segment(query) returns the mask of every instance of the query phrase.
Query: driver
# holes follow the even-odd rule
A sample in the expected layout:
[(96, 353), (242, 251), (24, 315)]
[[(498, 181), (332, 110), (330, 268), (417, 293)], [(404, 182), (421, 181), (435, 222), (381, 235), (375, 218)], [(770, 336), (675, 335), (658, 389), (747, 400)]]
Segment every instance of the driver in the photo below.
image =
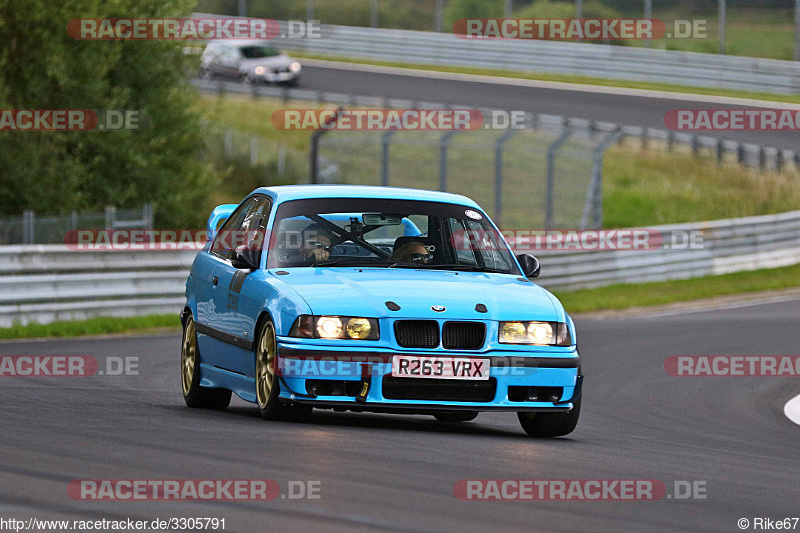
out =
[(395, 261), (410, 262), (424, 264), (429, 264), (433, 261), (433, 256), (429, 251), (424, 244), (416, 241), (412, 241), (403, 245), (392, 254), (391, 260)]
[[(331, 245), (334, 241), (334, 234), (329, 228), (322, 224), (318, 223), (311, 223), (302, 230), (301, 235), (301, 241), (298, 249), (294, 246), (288, 246), (288, 240), (286, 243), (287, 248), (282, 247), (285, 245), (278, 245), (277, 254), (280, 263), (285, 266), (310, 266), (319, 261), (324, 261), (330, 258)], [(283, 243), (289, 237), (285, 236), (277, 242)]]
[(302, 251), (304, 260), (311, 263), (319, 261), (325, 261), (330, 257), (331, 245), (334, 237), (333, 233), (328, 227), (318, 223), (312, 223), (303, 230), (303, 246)]

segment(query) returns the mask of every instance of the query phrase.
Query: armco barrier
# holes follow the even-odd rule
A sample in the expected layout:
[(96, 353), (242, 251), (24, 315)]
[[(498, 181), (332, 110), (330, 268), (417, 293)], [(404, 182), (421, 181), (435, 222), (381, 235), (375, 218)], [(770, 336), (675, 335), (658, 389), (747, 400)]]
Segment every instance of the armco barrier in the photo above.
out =
[[(16, 322), (22, 323), (80, 319), (95, 316), (126, 316), (159, 313), (174, 313), (176, 317), (184, 300), (184, 285), (195, 251), (73, 251), (62, 245), (0, 246), (0, 327), (7, 327)], [(544, 251), (536, 253), (542, 264), (542, 276), (536, 281), (549, 288), (574, 289), (624, 283), (683, 279), (701, 276), (800, 264), (800, 211), (786, 213), (706, 222), (651, 227), (664, 235), (701, 233), (700, 247), (631, 251)]]
[(187, 275), (196, 251), (190, 250), (156, 251), (75, 251), (63, 245), (0, 246), (0, 327), (9, 327), (15, 322), (25, 324), (31, 322), (47, 323), (59, 320), (76, 320), (98, 316), (126, 316), (169, 313), (177, 313), (181, 308)]

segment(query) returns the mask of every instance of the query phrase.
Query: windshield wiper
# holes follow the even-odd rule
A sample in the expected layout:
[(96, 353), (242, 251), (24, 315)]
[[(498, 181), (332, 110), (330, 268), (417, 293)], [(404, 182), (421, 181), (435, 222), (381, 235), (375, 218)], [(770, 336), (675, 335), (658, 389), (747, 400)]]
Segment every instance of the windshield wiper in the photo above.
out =
[(435, 265), (430, 265), (431, 268), (440, 269), (452, 270), (465, 271), (477, 272), (498, 273), (509, 273), (506, 271), (484, 267), (478, 265), (462, 264), (437, 264)]
[(433, 266), (428, 264), (422, 263), (418, 263), (411, 261), (389, 261), (387, 268), (401, 268), (424, 269), (429, 269)]
[(341, 259), (323, 260), (314, 262), (311, 266), (314, 267), (341, 266), (373, 266), (386, 262), (384, 261), (367, 258), (339, 258)]

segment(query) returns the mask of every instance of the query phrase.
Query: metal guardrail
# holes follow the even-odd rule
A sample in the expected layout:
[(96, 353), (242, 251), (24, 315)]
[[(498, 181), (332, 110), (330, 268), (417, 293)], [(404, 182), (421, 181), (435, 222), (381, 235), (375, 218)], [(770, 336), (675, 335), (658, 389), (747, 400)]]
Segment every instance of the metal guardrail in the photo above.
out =
[(800, 63), (790, 61), (607, 45), (536, 40), (466, 39), (452, 34), (404, 30), (322, 25), (321, 38), (301, 39), (277, 38), (276, 43), (284, 49), (337, 56), (421, 64), (459, 66), (549, 73), (706, 87), (777, 93), (800, 93)]
[[(602, 121), (593, 121), (556, 115), (525, 112), (524, 127), (557, 133), (567, 127), (592, 132), (619, 132), (620, 139), (639, 139), (643, 148), (662, 144), (670, 151), (679, 145), (689, 148), (695, 154), (706, 151), (720, 164), (731, 158), (742, 165), (764, 169), (781, 170), (790, 164), (796, 168), (800, 167), (800, 151), (787, 150), (684, 132), (676, 132), (662, 129), (623, 125)], [(207, 94), (233, 93), (252, 96), (277, 98), (287, 102), (291, 100), (308, 101), (318, 104), (401, 109), (415, 108), (426, 109), (456, 108), (463, 109), (475, 108), (488, 116), (497, 109), (492, 109), (467, 105), (446, 105), (441, 103), (389, 98), (377, 96), (337, 93), (333, 92), (258, 85), (245, 85), (236, 82), (219, 80), (211, 81), (195, 79), (190, 82), (197, 90)]]
[[(7, 327), (16, 322), (24, 324), (33, 321), (44, 323), (56, 320), (73, 320), (96, 316), (126, 316), (160, 313), (178, 313), (184, 300), (184, 283), (196, 250), (149, 251), (73, 251), (62, 245), (0, 246), (0, 327)], [(672, 232), (703, 232), (702, 247), (698, 249), (659, 249), (651, 251), (623, 251), (575, 252), (551, 251), (537, 253), (542, 263), (542, 277), (536, 281), (549, 288), (573, 289), (623, 283), (672, 280), (791, 265), (800, 263), (800, 210), (787, 213), (708, 222), (649, 227), (666, 235)]]
[(77, 320), (99, 316), (129, 316), (178, 312), (181, 307), (188, 272), (197, 250), (147, 251), (76, 251), (64, 245), (22, 245), (18, 246), (0, 246), (0, 327), (9, 327), (16, 322), (23, 324), (31, 322), (46, 323), (62, 320)]

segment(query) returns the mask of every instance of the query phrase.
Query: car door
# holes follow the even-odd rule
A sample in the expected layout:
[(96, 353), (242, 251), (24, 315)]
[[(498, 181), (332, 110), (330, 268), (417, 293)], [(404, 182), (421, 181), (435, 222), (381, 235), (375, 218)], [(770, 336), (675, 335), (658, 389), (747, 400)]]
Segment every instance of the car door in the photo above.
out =
[(237, 306), (239, 293), (243, 277), (231, 264), (231, 256), (235, 240), (240, 234), (240, 230), (251, 213), (267, 201), (265, 196), (260, 195), (247, 198), (231, 215), (219, 231), (202, 261), (202, 268), (198, 269), (196, 283), (200, 285), (200, 293), (205, 294), (204, 302), (198, 302), (197, 332), (200, 351), (205, 362), (219, 368), (233, 371), (237, 358), (231, 353), (246, 348), (251, 339), (244, 339), (233, 313)]
[[(250, 342), (256, 342), (255, 324), (263, 305), (263, 292), (257, 284), (263, 283), (263, 277), (248, 270), (234, 269), (226, 301), (226, 312), (230, 314), (230, 320), (237, 335)], [(251, 256), (254, 264), (260, 264), (261, 255), (266, 241), (266, 227), (271, 206), (271, 202), (268, 197), (262, 197), (256, 205), (247, 214), (239, 231), (243, 238), (242, 246), (254, 252)], [(232, 371), (249, 376), (253, 376), (254, 369), (252, 348), (245, 348), (236, 355), (236, 359), (228, 362)]]
[(232, 78), (239, 78), (239, 68), (241, 64), (242, 58), (241, 52), (239, 48), (234, 46), (226, 46), (223, 50), (220, 56), (219, 66), (220, 70), (220, 75)]

